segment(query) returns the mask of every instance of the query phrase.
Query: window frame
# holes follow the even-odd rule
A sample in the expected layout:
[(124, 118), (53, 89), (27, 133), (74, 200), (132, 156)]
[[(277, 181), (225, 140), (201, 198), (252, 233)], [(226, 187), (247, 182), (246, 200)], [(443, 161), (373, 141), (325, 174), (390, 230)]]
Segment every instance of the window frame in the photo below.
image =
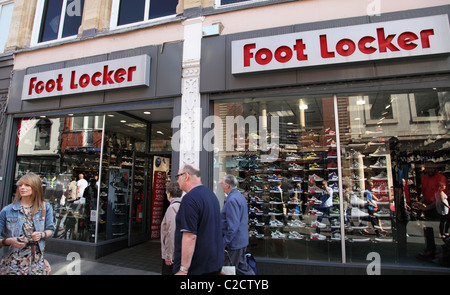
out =
[(118, 25), (118, 23), (120, 3), (121, 0), (112, 0), (111, 11), (110, 26), (110, 30), (114, 30), (132, 27), (144, 24), (152, 23), (156, 23), (161, 21), (164, 20), (168, 20), (176, 18), (177, 14), (170, 15), (157, 18), (155, 18), (149, 19), (150, 0), (145, 0), (145, 5), (144, 20), (127, 24), (122, 25)]
[(46, 0), (37, 0), (35, 17), (34, 20), (32, 33), (31, 42), (30, 46), (34, 46), (43, 45), (60, 42), (62, 41), (76, 39), (78, 36), (78, 34), (71, 36), (66, 37), (62, 37), (65, 18), (65, 14), (63, 12), (67, 6), (67, 0), (63, 0), (61, 11), (61, 15), (59, 23), (58, 32), (58, 36), (56, 39), (43, 42), (39, 42), (39, 37), (42, 27), (43, 16), (45, 4)]
[[(411, 120), (416, 123), (419, 122), (438, 122), (443, 119), (443, 117), (440, 113), (434, 116), (423, 117), (418, 115), (417, 112), (415, 93), (416, 92), (409, 92), (408, 95), (408, 99), (411, 115)], [(429, 92), (438, 92), (440, 91), (431, 90)], [(438, 104), (439, 102), (439, 97), (438, 99)]]
[[(0, 0), (0, 17), (2, 12), (2, 11), (6, 5), (12, 5), (14, 11), (14, 4), (15, 4), (13, 0)], [(11, 16), (9, 20), (9, 26), (7, 31), (5, 31), (6, 33), (6, 39), (5, 46), (6, 46), (9, 36), (10, 27), (12, 19), (12, 14), (11, 12)], [(0, 47), (0, 53), (3, 53), (5, 48)]]

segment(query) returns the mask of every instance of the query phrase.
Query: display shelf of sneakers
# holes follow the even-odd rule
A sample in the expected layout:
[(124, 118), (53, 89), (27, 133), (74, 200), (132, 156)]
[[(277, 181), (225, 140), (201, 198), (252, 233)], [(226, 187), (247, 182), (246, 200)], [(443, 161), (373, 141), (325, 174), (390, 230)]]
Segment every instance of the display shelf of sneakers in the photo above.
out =
[[(347, 229), (352, 242), (370, 242), (374, 241), (381, 242), (392, 242), (392, 222), (393, 215), (389, 208), (390, 193), (388, 188), (392, 178), (390, 166), (390, 155), (386, 152), (386, 148), (380, 144), (370, 145), (359, 146), (365, 150), (364, 154), (353, 149), (348, 152), (348, 170), (350, 174), (344, 177), (344, 183), (351, 184), (350, 201), (350, 212), (351, 225)], [(376, 236), (369, 233), (368, 229), (370, 229), (368, 220), (369, 214), (367, 211), (367, 202), (364, 197), (365, 183), (369, 178), (374, 184), (372, 191), (375, 196), (382, 196), (382, 202), (377, 202), (379, 210), (373, 214), (381, 220), (382, 227), (376, 226), (372, 230), (381, 232)]]
[[(333, 183), (337, 192), (337, 158), (335, 149), (331, 149), (325, 152), (317, 153), (310, 152), (302, 153), (284, 152), (281, 156), (281, 160), (264, 166), (253, 163), (249, 165), (239, 165), (239, 169), (233, 170), (251, 174), (245, 178), (237, 176), (240, 186), (240, 190), (248, 196), (249, 206), (249, 228), (250, 237), (256, 238), (291, 239), (303, 239), (308, 232), (310, 239), (318, 239), (311, 231), (317, 228), (315, 220), (318, 213), (306, 218), (308, 223), (303, 222), (304, 217), (301, 209), (303, 204), (302, 200), (308, 200), (310, 204), (305, 204), (308, 209), (307, 212), (319, 203), (311, 203), (310, 197), (322, 192), (315, 184), (326, 179)], [(333, 212), (339, 216), (338, 208), (333, 208)], [(275, 183), (282, 183), (285, 190), (280, 186)], [(339, 205), (335, 198), (334, 204)], [(327, 227), (332, 228), (330, 223)], [(241, 161), (245, 159), (241, 157)]]

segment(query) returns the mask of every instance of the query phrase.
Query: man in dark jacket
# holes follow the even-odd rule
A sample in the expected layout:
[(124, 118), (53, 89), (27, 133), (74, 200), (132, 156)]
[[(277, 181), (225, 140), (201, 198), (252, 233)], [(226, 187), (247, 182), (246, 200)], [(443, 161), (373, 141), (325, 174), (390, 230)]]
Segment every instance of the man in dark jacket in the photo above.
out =
[(244, 196), (236, 189), (238, 182), (234, 175), (226, 175), (221, 182), (221, 185), (226, 197), (221, 213), (222, 229), (224, 248), (226, 251), (224, 265), (230, 265), (230, 259), (232, 265), (236, 267), (236, 275), (253, 275), (255, 274), (251, 267), (248, 265), (245, 254), (249, 242), (248, 225), (248, 211), (247, 202)]

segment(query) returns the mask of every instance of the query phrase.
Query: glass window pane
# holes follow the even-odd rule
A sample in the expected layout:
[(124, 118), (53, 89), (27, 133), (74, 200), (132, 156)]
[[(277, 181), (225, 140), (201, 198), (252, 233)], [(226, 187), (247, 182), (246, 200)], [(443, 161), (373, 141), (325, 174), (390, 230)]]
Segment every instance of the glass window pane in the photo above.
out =
[(78, 34), (78, 30), (81, 24), (84, 4), (84, 0), (68, 0), (67, 3), (66, 11), (62, 35), (63, 39), (65, 37), (77, 35)]
[(1, 13), (0, 16), (0, 28), (2, 28), (0, 31), (0, 53), (3, 52), (5, 44), (6, 44), (8, 37), (12, 14), (14, 4), (12, 3), (10, 4), (5, 4), (0, 6)]
[(176, 7), (178, 3), (178, 0), (150, 0), (149, 20), (150, 19), (176, 14)]
[(369, 95), (370, 112), (370, 116), (372, 120), (378, 120), (382, 118), (386, 118), (391, 119), (393, 118), (391, 100), (391, 96), (390, 94), (380, 93), (376, 93), (378, 94), (373, 94)]
[(120, 3), (119, 10), (118, 25), (123, 25), (132, 23), (142, 21), (144, 20), (145, 10), (145, 0), (121, 0)]
[[(215, 104), (214, 145), (214, 183), (218, 182), (227, 174), (233, 174), (239, 181), (238, 190), (248, 199), (249, 217), (250, 250), (254, 255), (263, 257), (331, 261), (341, 261), (338, 194), (336, 174), (337, 166), (333, 105), (333, 97), (284, 97), (280, 96), (275, 98), (251, 98), (233, 101), (221, 101)], [(219, 185), (216, 189), (219, 200), (225, 199)]]
[[(97, 181), (99, 174), (100, 151), (102, 144), (102, 129), (80, 130), (73, 130), (72, 117), (56, 117), (54, 118), (25, 118), (20, 120), (18, 129), (16, 170), (15, 177), (16, 182), (23, 175), (30, 172), (40, 175), (44, 188), (45, 201), (50, 203), (53, 208), (55, 220), (55, 227), (54, 238), (94, 242), (96, 220), (95, 215), (90, 213), (97, 208)], [(80, 117), (79, 122), (89, 121), (95, 118), (92, 116)], [(97, 216), (102, 216), (104, 212), (101, 208)]]
[(61, 15), (61, 11), (63, 0), (47, 0), (45, 3), (43, 15), (42, 20), (39, 42), (43, 42), (57, 39)]
[(429, 91), (427, 92), (419, 92), (413, 93), (416, 112), (417, 117), (435, 117), (439, 115), (441, 110), (440, 107), (440, 103), (437, 91)]

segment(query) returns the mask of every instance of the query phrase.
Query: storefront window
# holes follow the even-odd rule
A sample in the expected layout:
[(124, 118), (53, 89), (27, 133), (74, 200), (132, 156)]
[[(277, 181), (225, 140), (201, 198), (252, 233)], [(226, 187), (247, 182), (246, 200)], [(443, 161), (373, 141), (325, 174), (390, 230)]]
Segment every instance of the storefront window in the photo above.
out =
[[(239, 189), (248, 199), (250, 247), (253, 254), (263, 257), (328, 261), (367, 262), (367, 255), (372, 252), (379, 253), (382, 261), (396, 263), (403, 259), (415, 260), (416, 255), (431, 247), (437, 251), (440, 244), (439, 214), (434, 207), (433, 196), (428, 197), (427, 210), (422, 212), (416, 203), (428, 192), (431, 181), (423, 177), (432, 169), (436, 169), (445, 183), (447, 195), (450, 172), (448, 121), (449, 92), (445, 89), (431, 89), (426, 91), (410, 92), (294, 97), (290, 96), (217, 101), (214, 106), (214, 114), (224, 126), (215, 133), (214, 176), (215, 183), (226, 174), (234, 174), (239, 182)], [(418, 110), (429, 110), (420, 114), (421, 122), (414, 121)], [(218, 197), (224, 194), (217, 188)], [(234, 145), (228, 143), (233, 139)]]
[[(42, 117), (36, 118), (25, 118), (20, 120), (17, 139), (17, 156), (15, 178), (16, 182), (20, 176), (28, 172), (33, 172), (41, 176), (45, 192), (45, 198), (53, 207), (56, 227), (54, 238), (88, 241), (93, 242), (96, 218), (90, 213), (96, 208), (97, 198), (97, 191), (95, 187), (90, 195), (83, 192), (93, 190), (86, 187), (91, 180), (95, 183), (98, 178), (100, 153), (101, 149), (103, 123), (95, 126), (89, 125), (84, 126), (76, 123), (93, 121), (103, 122), (103, 116), (82, 116), (76, 117), (72, 116), (53, 118)], [(77, 183), (83, 186), (77, 192)]]
[[(45, 189), (45, 200), (53, 206), (56, 230), (52, 238), (93, 242), (122, 238), (127, 239), (131, 235), (145, 234), (150, 218), (148, 199), (152, 196), (152, 180), (147, 178), (152, 170), (153, 158), (148, 153), (148, 140), (150, 123), (144, 119), (147, 115), (137, 111), (129, 114), (122, 112), (84, 116), (45, 117), (47, 116), (20, 119), (17, 138), (17, 153), (15, 181), (27, 172), (33, 172), (40, 175)], [(170, 152), (167, 146), (171, 136), (170, 123), (155, 123), (155, 151)], [(169, 166), (170, 161), (165, 160)]]

